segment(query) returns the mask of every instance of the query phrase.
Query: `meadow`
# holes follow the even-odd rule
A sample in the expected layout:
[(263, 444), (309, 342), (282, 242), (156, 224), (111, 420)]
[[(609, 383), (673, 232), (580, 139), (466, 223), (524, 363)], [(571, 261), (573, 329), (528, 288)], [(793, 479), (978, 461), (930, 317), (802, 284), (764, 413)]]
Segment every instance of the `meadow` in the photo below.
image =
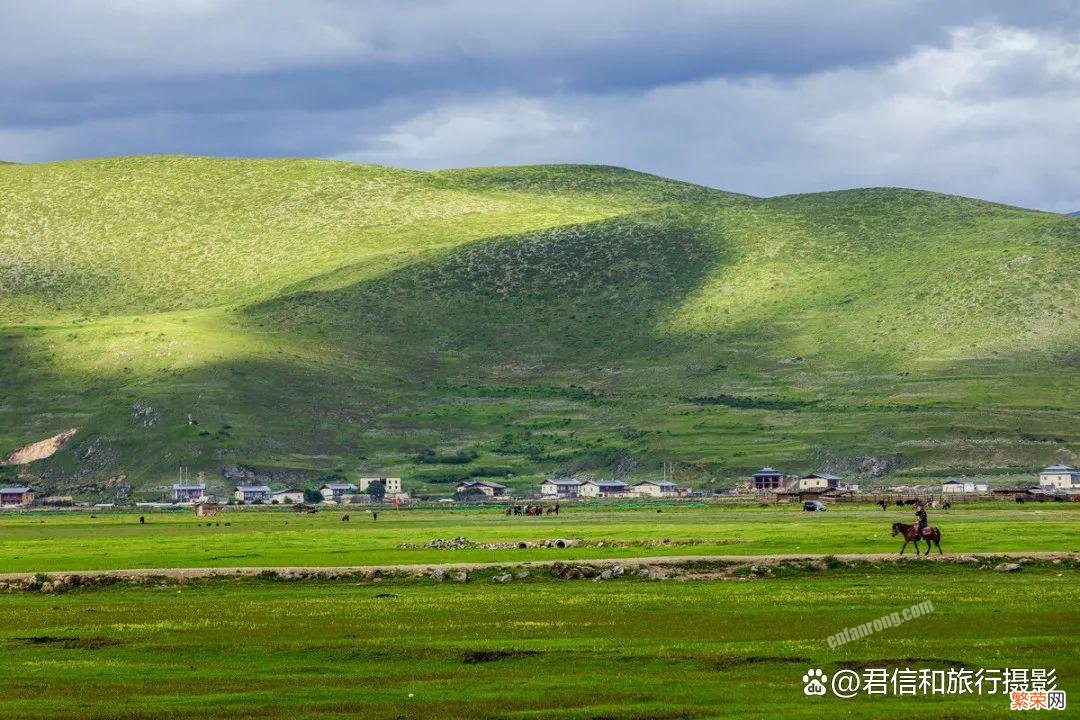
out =
[[(0, 595), (0, 637), (5, 675), (0, 717), (24, 720), (67, 718), (532, 718), (609, 719), (790, 718), (920, 716), (979, 719), (1010, 716), (1008, 696), (955, 695), (923, 697), (806, 697), (801, 679), (808, 669), (920, 668), (1053, 668), (1070, 701), (1080, 689), (1080, 653), (1076, 639), (1080, 578), (1074, 564), (1032, 564), (1015, 573), (999, 573), (962, 566), (912, 561), (898, 565), (857, 565), (748, 581), (662, 581), (630, 576), (607, 582), (553, 580), (540, 572), (505, 585), (477, 572), (469, 583), (434, 583), (429, 579), (370, 581), (223, 579), (149, 585), (82, 588), (63, 593), (11, 592)], [(933, 613), (831, 650), (827, 636), (929, 599)]]
[[(128, 511), (0, 513), (0, 573), (182, 567), (332, 566), (549, 560), (717, 554), (728, 555), (893, 553), (902, 543), (889, 535), (892, 521), (913, 522), (910, 509), (890, 507), (886, 513), (875, 506), (835, 504), (825, 513), (803, 513), (799, 504), (759, 507), (694, 503), (645, 504), (634, 507), (609, 504), (564, 505), (560, 516), (507, 517), (499, 507), (380, 510), (377, 520), (357, 505), (325, 510), (313, 515), (297, 515), (286, 509), (229, 508), (218, 518), (196, 518), (190, 509), (166, 512)], [(943, 550), (952, 555), (975, 552), (1080, 551), (1080, 503), (959, 503), (950, 512), (932, 512), (931, 522), (943, 529)], [(583, 540), (581, 546), (568, 548), (440, 549), (424, 547), (430, 540), (461, 537), (480, 544), (566, 538)], [(350, 522), (340, 520), (347, 511)]]

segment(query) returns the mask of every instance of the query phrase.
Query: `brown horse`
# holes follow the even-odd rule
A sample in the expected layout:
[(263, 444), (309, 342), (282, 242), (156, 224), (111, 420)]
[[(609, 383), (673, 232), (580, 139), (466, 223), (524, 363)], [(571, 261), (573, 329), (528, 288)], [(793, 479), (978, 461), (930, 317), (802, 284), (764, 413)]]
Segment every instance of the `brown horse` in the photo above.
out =
[(892, 537), (901, 534), (905, 538), (905, 542), (899, 554), (903, 555), (908, 543), (913, 543), (918, 557), (920, 553), (918, 544), (921, 540), (927, 542), (927, 549), (926, 554), (929, 555), (932, 550), (932, 543), (938, 547), (939, 554), (943, 554), (942, 550), (940, 546), (941, 533), (939, 529), (935, 527), (930, 527), (930, 534), (922, 537), (918, 535), (918, 526), (896, 522), (892, 524)]

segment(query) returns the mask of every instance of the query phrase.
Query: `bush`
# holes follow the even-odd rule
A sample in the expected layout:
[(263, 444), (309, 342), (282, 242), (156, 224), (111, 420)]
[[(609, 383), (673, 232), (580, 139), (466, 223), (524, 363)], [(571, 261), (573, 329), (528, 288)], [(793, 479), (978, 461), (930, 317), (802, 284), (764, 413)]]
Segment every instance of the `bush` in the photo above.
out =
[(758, 398), (725, 394), (713, 396), (699, 396), (689, 399), (690, 402), (701, 405), (721, 405), (734, 408), (745, 409), (774, 409), (779, 410), (804, 408), (814, 403), (795, 399), (774, 397)]
[(414, 456), (413, 461), (418, 464), (467, 464), (478, 458), (478, 453), (474, 450), (461, 450), (454, 453), (439, 454), (433, 449), (429, 448)]

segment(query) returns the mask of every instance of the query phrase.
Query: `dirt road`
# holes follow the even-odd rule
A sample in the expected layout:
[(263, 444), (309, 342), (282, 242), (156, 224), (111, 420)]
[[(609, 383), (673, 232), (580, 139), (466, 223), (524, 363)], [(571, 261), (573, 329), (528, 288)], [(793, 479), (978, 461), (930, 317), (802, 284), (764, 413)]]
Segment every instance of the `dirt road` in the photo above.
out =
[[(176, 579), (240, 576), (252, 576), (269, 571), (285, 574), (314, 574), (330, 576), (380, 572), (392, 573), (397, 572), (422, 573), (440, 569), (448, 571), (506, 568), (529, 568), (548, 567), (558, 562), (603, 567), (618, 565), (629, 568), (675, 566), (704, 561), (745, 565), (765, 565), (797, 560), (819, 560), (829, 556), (843, 561), (884, 562), (922, 562), (927, 558), (906, 553), (902, 558), (896, 553), (869, 553), (824, 555), (816, 554), (744, 555), (684, 555), (640, 557), (584, 559), (559, 558), (532, 561), (460, 562), (383, 565), (314, 567), (298, 566), (264, 567), (211, 567), (118, 569), (114, 570), (56, 571), (42, 573), (50, 579), (73, 575), (92, 577), (107, 576), (120, 578), (161, 577)], [(965, 562), (965, 558), (992, 558), (1045, 560), (1064, 559), (1080, 559), (1080, 553), (1056, 552), (1023, 552), (966, 553), (959, 555), (931, 555), (931, 561)], [(34, 578), (36, 573), (1, 573), (0, 581), (23, 580)]]

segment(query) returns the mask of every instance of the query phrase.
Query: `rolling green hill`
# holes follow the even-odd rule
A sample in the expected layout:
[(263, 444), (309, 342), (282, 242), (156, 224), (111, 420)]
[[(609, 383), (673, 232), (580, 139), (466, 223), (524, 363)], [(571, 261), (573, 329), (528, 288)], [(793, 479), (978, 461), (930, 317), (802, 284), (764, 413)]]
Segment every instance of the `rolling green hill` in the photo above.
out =
[(1052, 461), (1076, 461), (1080, 438), (1080, 219), (927, 192), (882, 188), (758, 199), (609, 167), (547, 166), (424, 172), (314, 160), (232, 160), (164, 156), (0, 166), (0, 452), (77, 427), (71, 443), (50, 458), (0, 471), (3, 482), (22, 477), (45, 489), (109, 497), (120, 482), (133, 485), (138, 497), (157, 497), (183, 467), (222, 488), (244, 473), (278, 485), (367, 472), (401, 474), (415, 491), (446, 494), (463, 477), (491, 477), (524, 488), (552, 471), (655, 476), (667, 461), (684, 482), (727, 484), (763, 463), (794, 472), (825, 468), (849, 475), (1023, 474)]

